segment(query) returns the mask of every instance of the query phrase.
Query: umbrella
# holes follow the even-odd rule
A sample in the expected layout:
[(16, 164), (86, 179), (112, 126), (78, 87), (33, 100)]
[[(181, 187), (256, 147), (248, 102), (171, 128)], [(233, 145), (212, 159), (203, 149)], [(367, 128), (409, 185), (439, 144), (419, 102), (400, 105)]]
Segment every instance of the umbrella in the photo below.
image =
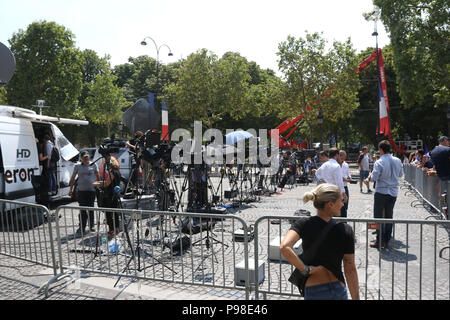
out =
[(214, 156), (218, 157), (221, 156), (225, 156), (228, 154), (233, 154), (237, 153), (237, 149), (233, 146), (229, 145), (222, 145), (224, 146), (215, 147), (211, 146), (207, 146), (206, 151), (207, 149), (207, 155), (210, 156)]
[(226, 139), (226, 142), (224, 142), (228, 145), (231, 145), (239, 141), (253, 137), (254, 136), (250, 133), (249, 132), (240, 130), (241, 131), (236, 131), (229, 133), (225, 135)]

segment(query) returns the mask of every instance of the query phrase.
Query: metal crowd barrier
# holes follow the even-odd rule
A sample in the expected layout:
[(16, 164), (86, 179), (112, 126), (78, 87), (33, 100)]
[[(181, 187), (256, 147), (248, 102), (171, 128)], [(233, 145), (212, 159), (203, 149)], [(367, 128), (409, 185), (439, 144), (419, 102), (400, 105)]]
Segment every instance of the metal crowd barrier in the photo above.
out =
[[(69, 276), (74, 271), (96, 273), (118, 277), (117, 284), (121, 277), (224, 288), (241, 290), (245, 291), (245, 298), (249, 299), (250, 290), (248, 260), (247, 225), (242, 218), (229, 214), (188, 213), (100, 208), (61, 206), (56, 209), (56, 237), (58, 248), (59, 273), (42, 288), (47, 295), (50, 284)], [(89, 231), (88, 225), (85, 232), (77, 235), (80, 210), (90, 210), (95, 216), (95, 232)], [(119, 233), (112, 240), (108, 240), (106, 218), (116, 214), (119, 218), (118, 226), (114, 220), (114, 229), (119, 228)], [(235, 276), (235, 266), (241, 264), (240, 283)], [(242, 229), (242, 237), (236, 238), (235, 233), (239, 233)]]
[(16, 258), (52, 268), (55, 275), (57, 274), (56, 249), (54, 239), (54, 229), (52, 226), (52, 217), (46, 207), (41, 205), (31, 204), (26, 202), (14, 201), (0, 199), (0, 253), (4, 255)]
[(403, 165), (404, 170), (405, 180), (408, 184), (407, 188), (408, 190), (405, 194), (409, 192), (419, 198), (410, 205), (414, 206), (421, 205), (430, 207), (434, 209), (442, 219), (448, 219), (448, 211), (450, 200), (447, 194), (447, 190), (450, 190), (450, 182), (441, 180), (436, 176), (427, 176), (425, 171), (420, 168), (415, 167), (411, 165)]
[[(257, 299), (268, 294), (298, 296), (298, 291), (287, 280), (294, 268), (280, 255), (279, 248), (280, 242), (297, 216), (265, 216), (258, 219), (250, 228), (242, 218), (229, 214), (187, 213), (64, 206), (58, 207), (54, 216), (50, 216), (48, 209), (42, 206), (14, 201), (0, 200), (1, 228), (0, 253), (53, 268), (55, 276), (41, 288), (48, 295), (49, 285), (66, 277), (72, 277), (74, 270), (118, 277), (117, 284), (121, 277), (240, 290), (244, 291), (246, 299), (250, 299), (250, 294), (253, 289)], [(450, 221), (365, 219), (335, 218), (351, 224), (356, 238), (356, 262), (358, 270), (361, 297), (368, 300), (377, 299), (450, 299), (450, 242), (449, 231)], [(384, 223), (393, 224), (393, 236), (389, 248), (377, 250), (369, 247), (373, 229)], [(95, 218), (95, 231), (87, 231), (77, 235), (80, 210), (93, 211)], [(121, 232), (110, 241), (107, 237), (106, 218), (114, 214), (119, 216), (119, 224), (113, 226)]]
[[(427, 300), (450, 300), (450, 240), (449, 233), (450, 221), (368, 219), (335, 218), (339, 221), (348, 223), (353, 229), (356, 241), (355, 248), (355, 260), (358, 272), (360, 292), (360, 298), (366, 300), (396, 300), (400, 299)], [(279, 250), (280, 241), (288, 231), (292, 222), (300, 218), (297, 216), (265, 216), (257, 219), (255, 223), (254, 258), (263, 268), (255, 268), (253, 272), (254, 282), (260, 284), (255, 287), (255, 299), (259, 299), (262, 294), (264, 300), (268, 294), (276, 295), (299, 296), (298, 289), (288, 281), (290, 274), (294, 271), (293, 266), (283, 258)], [(393, 224), (392, 239), (388, 248), (384, 249), (378, 249), (369, 247), (371, 240), (375, 240), (374, 229), (386, 223)], [(301, 254), (301, 243), (298, 248), (294, 247)]]

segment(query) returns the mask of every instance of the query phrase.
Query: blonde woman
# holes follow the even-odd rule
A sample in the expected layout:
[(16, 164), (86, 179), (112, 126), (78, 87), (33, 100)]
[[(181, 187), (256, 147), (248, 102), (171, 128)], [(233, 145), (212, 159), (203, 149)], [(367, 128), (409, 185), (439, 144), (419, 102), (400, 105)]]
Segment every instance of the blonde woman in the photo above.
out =
[[(319, 247), (311, 264), (307, 265), (301, 260), (303, 255), (297, 256), (293, 249), (294, 244), (301, 238), (304, 253), (306, 252), (320, 236), (321, 232), (334, 216), (339, 216), (343, 201), (340, 188), (331, 184), (321, 184), (311, 191), (304, 194), (303, 198), (304, 204), (312, 200), (318, 214), (307, 219), (300, 219), (293, 224), (282, 241), (280, 247), (281, 252), (286, 259), (303, 274), (309, 276), (306, 282), (304, 296), (305, 300), (348, 300), (346, 281), (352, 300), (359, 300), (359, 289), (358, 278), (354, 258), (354, 235), (351, 227), (345, 223), (336, 223), (328, 233)], [(342, 271), (342, 262), (344, 266), (345, 280)]]

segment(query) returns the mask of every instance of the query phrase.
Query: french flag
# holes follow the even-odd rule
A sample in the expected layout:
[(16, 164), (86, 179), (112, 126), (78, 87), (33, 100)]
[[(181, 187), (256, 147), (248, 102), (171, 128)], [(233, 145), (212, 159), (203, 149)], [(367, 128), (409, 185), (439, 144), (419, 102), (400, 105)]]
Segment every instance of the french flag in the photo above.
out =
[(169, 140), (168, 118), (168, 110), (165, 104), (165, 100), (163, 98), (162, 105), (162, 127), (161, 140)]
[(384, 134), (390, 136), (389, 114), (388, 116), (389, 108), (387, 90), (386, 80), (385, 75), (384, 66), (381, 49), (379, 49), (379, 56), (378, 54), (379, 62), (379, 81), (378, 85), (379, 107), (379, 133)]

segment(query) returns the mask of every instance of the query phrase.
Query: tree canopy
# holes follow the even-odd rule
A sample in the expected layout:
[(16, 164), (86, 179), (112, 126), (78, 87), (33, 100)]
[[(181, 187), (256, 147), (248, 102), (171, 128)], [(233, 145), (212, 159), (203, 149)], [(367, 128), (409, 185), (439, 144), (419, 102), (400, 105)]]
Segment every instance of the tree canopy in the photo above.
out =
[[(355, 71), (357, 66), (356, 54), (349, 41), (343, 43), (335, 41), (330, 49), (326, 49), (327, 41), (318, 33), (306, 33), (305, 37), (297, 39), (291, 36), (279, 45), (279, 68), (283, 72), (285, 81), (280, 89), (281, 96), (278, 100), (281, 113), (285, 116), (296, 116), (300, 114), (305, 114), (306, 129), (308, 129), (311, 143), (314, 128), (318, 131), (326, 127), (330, 133), (332, 127), (338, 126), (341, 121), (349, 118), (358, 105), (357, 92), (359, 85), (358, 78)], [(323, 116), (323, 126), (317, 128), (319, 114)], [(305, 135), (308, 131), (303, 131)]]
[(450, 4), (448, 0), (374, 0), (374, 4), (381, 8), (381, 19), (389, 31), (394, 57), (394, 65), (397, 75), (398, 89), (403, 102), (406, 106), (423, 103), (432, 95), (437, 104), (446, 104), (450, 99), (449, 87), (450, 79), (449, 73), (450, 61), (450, 32), (448, 27), (450, 20)]
[[(26, 30), (18, 30), (9, 41), (16, 60), (16, 72), (10, 82), (0, 90), (0, 103), (28, 108), (40, 98), (53, 108), (43, 111), (54, 116), (82, 118), (90, 121), (89, 132), (66, 127), (69, 138), (91, 146), (118, 128), (123, 111), (140, 98), (146, 98), (149, 92), (157, 93), (156, 108), (160, 112), (160, 103), (164, 99), (169, 111), (169, 131), (179, 128), (189, 129), (194, 120), (201, 120), (206, 128), (233, 129), (273, 129), (288, 117), (305, 114), (305, 122), (291, 138), (307, 139), (311, 143), (323, 138), (323, 142), (333, 135), (346, 143), (358, 140), (365, 143), (376, 142), (375, 130), (378, 120), (378, 106), (375, 62), (359, 75), (355, 72), (359, 63), (370, 55), (374, 48), (368, 48), (357, 54), (350, 40), (328, 43), (320, 32), (307, 33), (302, 37), (289, 36), (278, 45), (279, 69), (281, 76), (277, 76), (273, 70), (261, 68), (256, 62), (248, 60), (237, 52), (227, 52), (220, 57), (205, 48), (191, 54), (186, 58), (165, 65), (149, 56), (129, 57), (127, 63), (111, 67), (109, 55), (100, 58), (94, 50), (76, 48), (73, 32), (54, 22), (41, 21), (30, 24)], [(417, 0), (395, 1), (373, 0), (382, 10), (381, 17), (391, 36), (392, 44), (383, 49), (390, 106), (391, 127), (396, 139), (400, 140), (407, 134), (413, 138), (420, 137), (431, 145), (439, 134), (447, 134), (446, 114), (448, 105), (448, 69), (449, 59), (448, 2), (441, 0)], [(323, 115), (323, 125), (318, 123), (318, 114)], [(429, 125), (420, 125), (425, 120)]]
[(77, 107), (82, 88), (82, 70), (79, 50), (75, 47), (74, 36), (70, 31), (54, 22), (41, 21), (30, 24), (26, 30), (19, 30), (9, 41), (11, 45), (11, 50), (16, 60), (16, 72), (7, 86), (7, 99), (10, 104), (28, 108), (36, 103), (38, 99), (45, 100), (46, 105), (52, 106), (51, 113), (56, 116), (71, 116)]

